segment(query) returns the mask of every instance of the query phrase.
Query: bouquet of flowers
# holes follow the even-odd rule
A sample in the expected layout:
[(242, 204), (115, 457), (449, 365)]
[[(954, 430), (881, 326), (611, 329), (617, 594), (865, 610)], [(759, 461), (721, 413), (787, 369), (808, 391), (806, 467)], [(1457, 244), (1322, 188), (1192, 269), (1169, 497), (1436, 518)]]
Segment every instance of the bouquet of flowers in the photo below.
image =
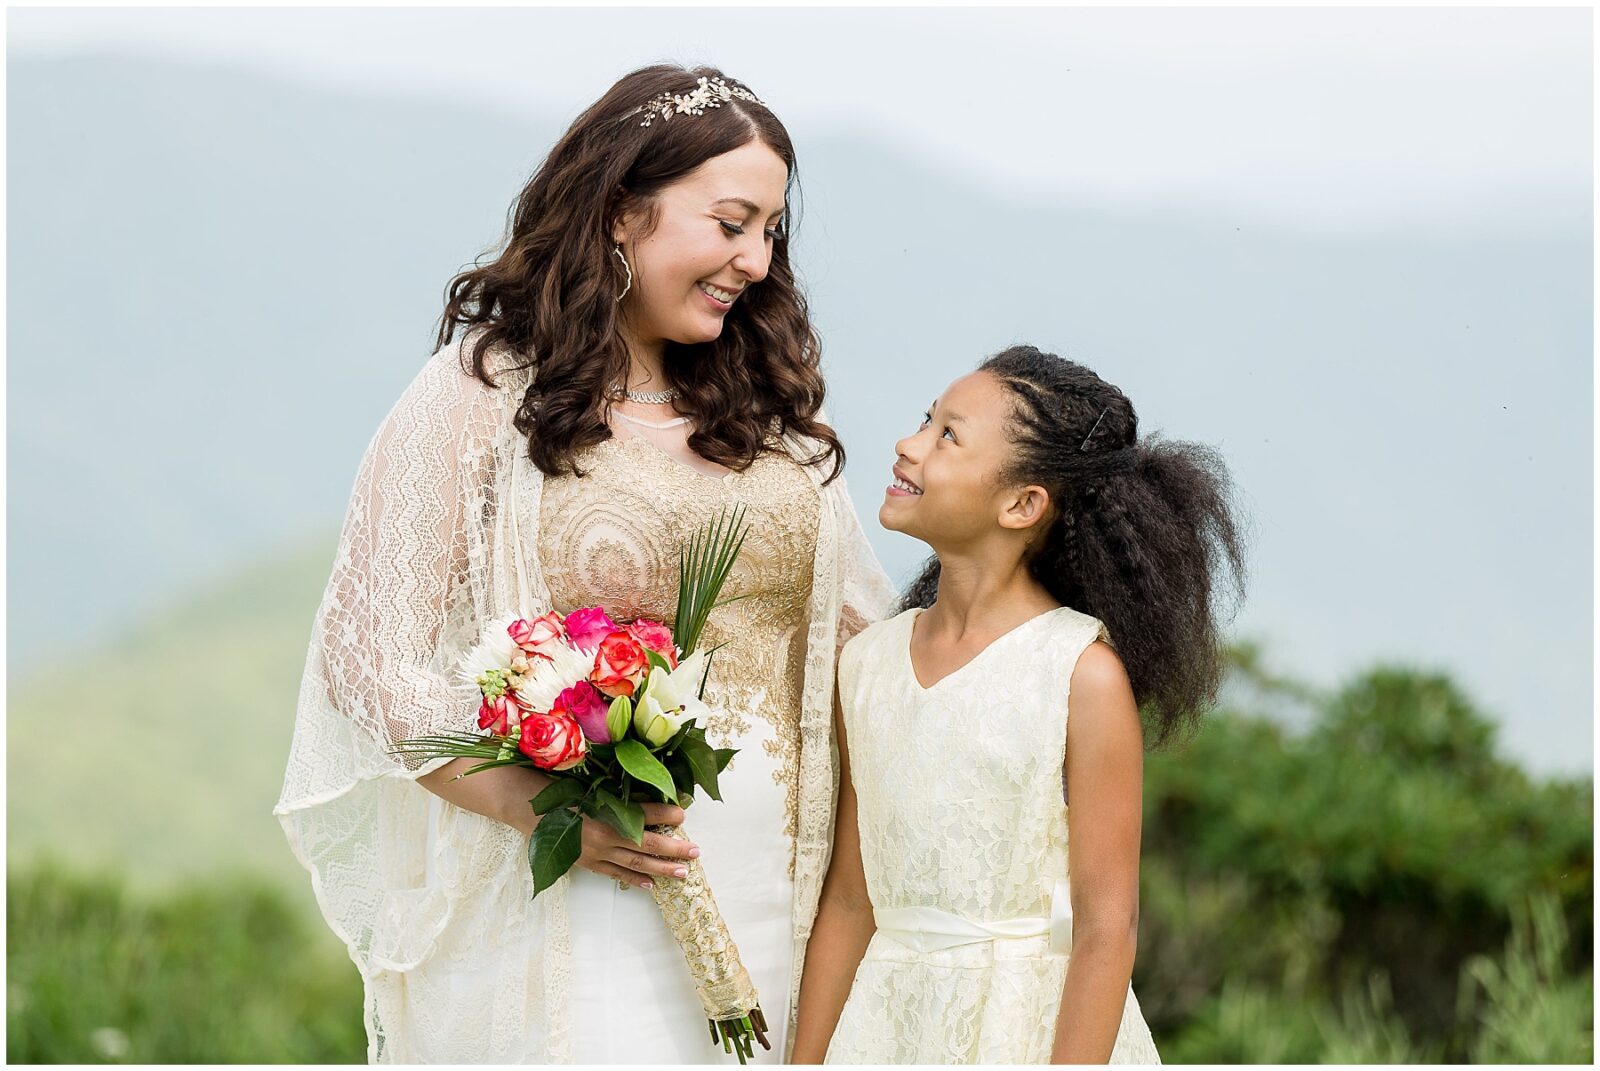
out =
[[(678, 605), (673, 627), (642, 619), (619, 625), (601, 607), (586, 607), (567, 614), (512, 615), (491, 624), (462, 662), (461, 677), (480, 692), (476, 733), (449, 733), (401, 741), (392, 751), (419, 758), (464, 757), (481, 759), (461, 776), (503, 766), (533, 766), (552, 778), (551, 784), (529, 802), (541, 819), (528, 843), (535, 897), (568, 872), (580, 857), (582, 818), (601, 820), (639, 845), (645, 832), (643, 802), (688, 803), (695, 785), (720, 802), (718, 778), (736, 750), (711, 748), (699, 723), (709, 711), (702, 697), (713, 651), (697, 650), (697, 642), (742, 546), (745, 532), (742, 509), (719, 517), (681, 549)], [(654, 878), (652, 894), (685, 956), (709, 1021), (711, 1040), (744, 1061), (753, 1053), (752, 1038), (770, 1050), (757, 994), (713, 898), (698, 860), (686, 860), (686, 879)], [(676, 827), (652, 826), (649, 831), (685, 840)]]

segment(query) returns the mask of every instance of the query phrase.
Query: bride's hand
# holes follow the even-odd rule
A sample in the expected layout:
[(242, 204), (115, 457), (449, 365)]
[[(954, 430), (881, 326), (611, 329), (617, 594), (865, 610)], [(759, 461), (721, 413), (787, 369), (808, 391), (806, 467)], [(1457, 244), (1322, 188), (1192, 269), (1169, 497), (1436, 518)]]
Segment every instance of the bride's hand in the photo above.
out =
[[(700, 849), (691, 842), (646, 831), (642, 845), (636, 845), (604, 822), (585, 817), (582, 824), (582, 852), (576, 865), (628, 885), (650, 888), (653, 877), (685, 877), (687, 860), (698, 857)], [(645, 826), (661, 825), (678, 826), (684, 821), (684, 810), (674, 805), (645, 803), (643, 807)]]

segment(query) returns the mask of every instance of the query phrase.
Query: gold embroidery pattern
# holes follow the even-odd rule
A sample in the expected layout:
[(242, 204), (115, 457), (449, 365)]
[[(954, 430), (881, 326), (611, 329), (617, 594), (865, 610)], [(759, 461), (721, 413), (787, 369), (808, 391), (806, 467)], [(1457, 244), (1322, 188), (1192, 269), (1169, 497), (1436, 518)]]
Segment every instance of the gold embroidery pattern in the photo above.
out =
[[(742, 1016), (757, 1006), (757, 992), (741, 960), (698, 860), (689, 860), (685, 868), (688, 876), (682, 880), (660, 875), (652, 879), (652, 895), (686, 959), (708, 1019), (721, 1020)], [(650, 831), (679, 841), (688, 839), (679, 827), (649, 826)]]
[(582, 451), (577, 459), (586, 477), (548, 477), (544, 484), (537, 550), (556, 609), (565, 612), (584, 605), (602, 605), (619, 618), (645, 617), (670, 623), (677, 596), (678, 548), (719, 509), (745, 504), (750, 530), (723, 596), (742, 598), (714, 612), (700, 641), (703, 650), (725, 643), (712, 659), (706, 697), (715, 712), (705, 729), (715, 747), (746, 747), (756, 718), (773, 728), (762, 748), (780, 764), (773, 777), (785, 794), (786, 834), (792, 839), (797, 831), (800, 751), (799, 714), (804, 674), (806, 624), (820, 504), (815, 484), (796, 462), (781, 453), (765, 453), (746, 471), (718, 478), (692, 470), (646, 440), (615, 437)]

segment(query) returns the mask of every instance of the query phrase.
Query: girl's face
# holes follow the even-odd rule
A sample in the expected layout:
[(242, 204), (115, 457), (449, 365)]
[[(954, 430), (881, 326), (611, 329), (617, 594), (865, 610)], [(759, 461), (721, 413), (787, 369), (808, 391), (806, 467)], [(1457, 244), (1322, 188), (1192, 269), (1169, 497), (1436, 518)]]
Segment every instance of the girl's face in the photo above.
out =
[(633, 272), (633, 282), (622, 302), (624, 328), (633, 343), (655, 347), (666, 341), (690, 344), (712, 341), (721, 334), (724, 318), (747, 288), (766, 278), (776, 232), (783, 215), (787, 172), (784, 162), (768, 145), (754, 141), (709, 160), (688, 175), (662, 190), (655, 200), (656, 224), (649, 235), (640, 235), (646, 218), (642, 211), (623, 215), (612, 230)]
[(883, 527), (921, 539), (936, 548), (960, 549), (992, 535), (1000, 528), (1027, 527), (1009, 520), (1022, 489), (1003, 484), (999, 475), (1011, 455), (1005, 427), (1010, 413), (1010, 390), (989, 373), (975, 372), (956, 380), (929, 408), (917, 432), (896, 443), (895, 482), (888, 487), (878, 517)]

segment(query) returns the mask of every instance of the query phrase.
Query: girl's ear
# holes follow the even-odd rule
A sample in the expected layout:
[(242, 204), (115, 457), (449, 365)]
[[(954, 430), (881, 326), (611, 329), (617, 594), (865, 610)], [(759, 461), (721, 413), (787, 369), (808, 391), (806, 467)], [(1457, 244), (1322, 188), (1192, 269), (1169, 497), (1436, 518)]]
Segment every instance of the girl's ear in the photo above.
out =
[(1002, 527), (1018, 530), (1027, 529), (1039, 524), (1047, 517), (1050, 507), (1050, 500), (1048, 491), (1040, 485), (1029, 485), (1018, 490), (998, 519)]

